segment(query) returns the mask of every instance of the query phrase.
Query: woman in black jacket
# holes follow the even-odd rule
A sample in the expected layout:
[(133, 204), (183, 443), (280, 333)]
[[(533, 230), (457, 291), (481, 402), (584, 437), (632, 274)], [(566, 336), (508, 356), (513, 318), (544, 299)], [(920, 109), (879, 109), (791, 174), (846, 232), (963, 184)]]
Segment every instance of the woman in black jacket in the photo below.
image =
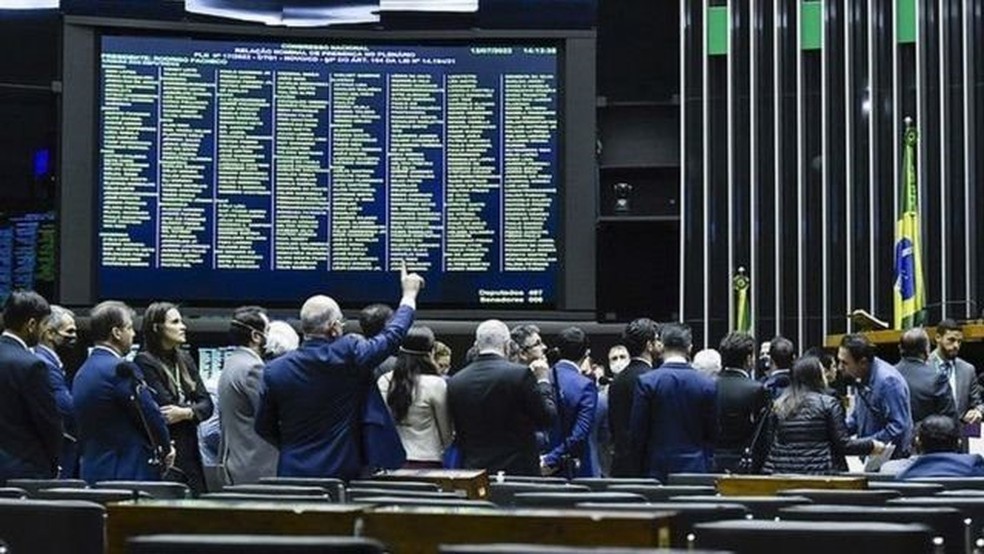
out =
[(196, 496), (206, 491), (202, 461), (198, 444), (197, 425), (211, 416), (214, 406), (191, 356), (179, 348), (186, 342), (186, 327), (176, 305), (165, 302), (155, 302), (146, 309), (142, 323), (143, 348), (134, 361), (140, 366), (167, 423), (176, 451), (175, 468), (179, 470), (167, 478), (186, 483)]
[(797, 361), (792, 368), (790, 387), (775, 401), (773, 441), (764, 467), (765, 473), (802, 474), (829, 474), (837, 471), (836, 460), (843, 455), (866, 455), (880, 452), (884, 447), (883, 443), (870, 439), (851, 439), (847, 430), (843, 407), (836, 399), (823, 393), (827, 385), (820, 362), (814, 357), (804, 357)]

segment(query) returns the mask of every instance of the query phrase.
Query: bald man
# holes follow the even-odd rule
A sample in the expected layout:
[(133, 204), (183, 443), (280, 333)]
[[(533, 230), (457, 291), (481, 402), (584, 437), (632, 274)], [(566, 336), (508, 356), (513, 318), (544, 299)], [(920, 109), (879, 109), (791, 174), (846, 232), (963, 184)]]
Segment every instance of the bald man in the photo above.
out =
[(299, 348), (271, 361), (265, 368), (255, 426), (258, 435), (279, 449), (278, 475), (294, 477), (333, 477), (345, 479), (357, 478), (367, 469), (360, 442), (363, 403), (373, 376), (373, 369), (396, 350), (413, 321), (417, 296), (424, 280), (416, 274), (408, 274), (405, 267), (401, 274), (402, 297), (399, 308), (384, 329), (374, 337), (364, 338), (360, 335), (342, 335), (343, 317), (337, 301), (322, 295), (309, 298), (301, 308), (300, 316), (304, 341)]
[(930, 341), (927, 333), (922, 327), (908, 329), (901, 335), (899, 346), (901, 360), (895, 367), (905, 380), (910, 392), (910, 404), (913, 423), (917, 426), (923, 420), (932, 415), (940, 415), (957, 419), (956, 407), (949, 383), (928, 361)]

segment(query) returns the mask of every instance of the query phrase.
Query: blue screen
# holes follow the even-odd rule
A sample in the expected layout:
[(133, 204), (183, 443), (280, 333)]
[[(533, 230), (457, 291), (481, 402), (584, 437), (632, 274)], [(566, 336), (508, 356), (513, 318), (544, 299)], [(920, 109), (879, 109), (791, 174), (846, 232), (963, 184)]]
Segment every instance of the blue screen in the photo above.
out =
[(561, 263), (561, 188), (559, 150), (558, 48), (553, 44), (465, 44), (443, 45), (262, 43), (164, 38), (104, 36), (102, 42), (100, 73), (100, 157), (98, 181), (97, 296), (139, 301), (166, 298), (205, 304), (256, 302), (291, 305), (314, 293), (329, 294), (350, 306), (394, 298), (398, 291), (396, 272), (404, 261), (428, 280), (422, 306), (437, 307), (555, 308)]

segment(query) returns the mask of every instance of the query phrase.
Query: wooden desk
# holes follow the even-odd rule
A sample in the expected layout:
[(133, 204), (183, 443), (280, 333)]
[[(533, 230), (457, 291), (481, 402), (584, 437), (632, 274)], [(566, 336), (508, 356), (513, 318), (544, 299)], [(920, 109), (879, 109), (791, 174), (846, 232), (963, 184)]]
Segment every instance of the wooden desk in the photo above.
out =
[(773, 496), (781, 490), (804, 488), (813, 489), (836, 489), (859, 490), (868, 488), (867, 478), (863, 477), (805, 476), (786, 475), (774, 476), (756, 476), (728, 475), (717, 480), (717, 492), (723, 496)]
[[(893, 329), (885, 330), (871, 331), (862, 333), (875, 345), (897, 345), (902, 334), (901, 330)], [(977, 322), (963, 325), (964, 341), (979, 341), (984, 340), (984, 324)], [(830, 348), (837, 348), (845, 334), (826, 335), (824, 341), (824, 346)], [(935, 327), (927, 327), (927, 332), (932, 336), (935, 332)]]
[(125, 554), (125, 544), (128, 537), (164, 533), (193, 534), (242, 534), (299, 535), (353, 535), (357, 521), (367, 507), (356, 504), (332, 504), (325, 502), (283, 503), (263, 502), (226, 502), (203, 500), (149, 500), (147, 501), (115, 503), (107, 505), (107, 554)]
[(440, 544), (525, 543), (604, 547), (669, 547), (672, 512), (571, 511), (567, 510), (502, 510), (475, 508), (446, 509), (442, 508), (390, 506), (367, 512), (364, 518), (364, 535), (385, 543), (394, 554), (436, 554)]
[(489, 489), (489, 479), (486, 470), (461, 470), (427, 469), (415, 470), (407, 469), (389, 471), (373, 476), (373, 480), (411, 481), (436, 483), (444, 491), (451, 492), (457, 490), (464, 490), (469, 499), (487, 499)]

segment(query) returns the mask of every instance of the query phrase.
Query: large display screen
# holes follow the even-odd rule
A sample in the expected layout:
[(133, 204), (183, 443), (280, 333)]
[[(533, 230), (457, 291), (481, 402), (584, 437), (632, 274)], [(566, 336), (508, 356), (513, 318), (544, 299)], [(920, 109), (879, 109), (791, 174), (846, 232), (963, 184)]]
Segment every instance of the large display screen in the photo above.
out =
[(293, 304), (310, 294), (327, 293), (352, 305), (393, 298), (401, 262), (426, 276), (428, 307), (552, 308), (557, 304), (563, 246), (558, 49), (556, 43), (502, 44), (449, 44), (248, 42), (138, 36), (102, 36), (99, 57), (96, 270), (97, 297), (136, 300), (174, 297), (190, 303), (234, 303), (244, 301)]

